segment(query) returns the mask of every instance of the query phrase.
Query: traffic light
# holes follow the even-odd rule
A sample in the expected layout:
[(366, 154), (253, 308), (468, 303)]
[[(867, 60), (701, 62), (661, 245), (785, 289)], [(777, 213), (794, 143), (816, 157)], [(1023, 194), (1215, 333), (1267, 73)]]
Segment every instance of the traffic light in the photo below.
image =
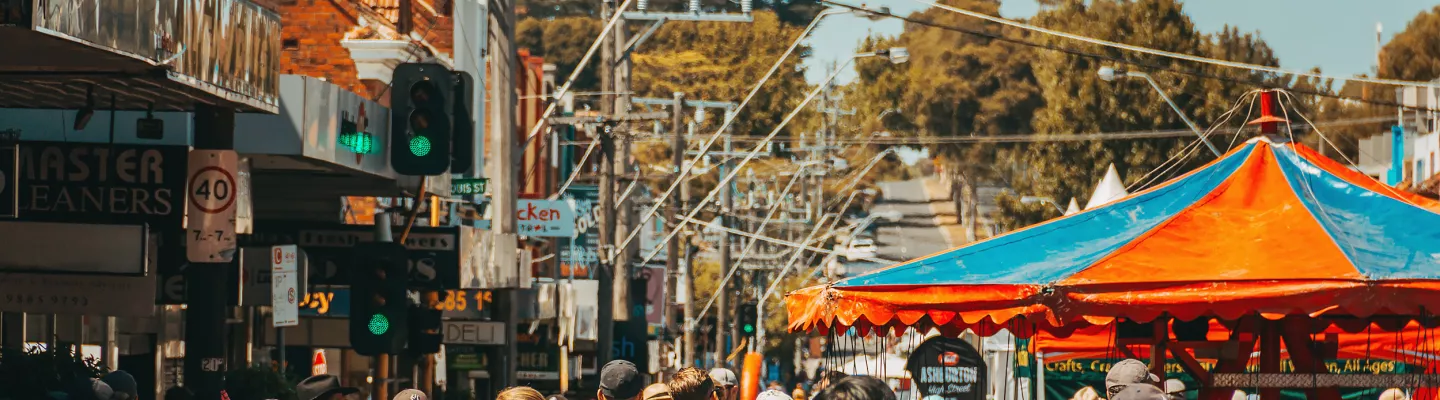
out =
[(352, 261), (353, 265), (350, 326), (349, 332), (352, 346), (357, 353), (368, 356), (383, 354), (399, 354), (406, 346), (409, 331), (408, 316), (411, 306), (407, 295), (408, 273), (408, 255), (403, 244), (384, 242), (363, 242), (354, 247)]
[(472, 115), (474, 94), (474, 79), (468, 72), (458, 71), (454, 73), (455, 80), (452, 116), (452, 140), (450, 172), (457, 174), (466, 174), (472, 169), (475, 153), (476, 130), (474, 128), (474, 120)]
[(429, 354), (438, 353), (443, 340), (442, 319), (443, 312), (440, 308), (440, 304), (446, 295), (446, 291), (429, 291), (421, 294), (421, 304), (413, 308), (409, 326), (410, 332), (408, 349), (411, 354)]
[(390, 156), (392, 168), (399, 174), (420, 176), (444, 174), (450, 169), (452, 136), (451, 113), (453, 109), (452, 103), (455, 86), (454, 75), (440, 64), (418, 63), (405, 63), (396, 67), (392, 76)]
[(758, 329), (756, 321), (757, 317), (757, 305), (754, 303), (742, 303), (738, 309), (737, 321), (742, 335), (747, 336), (754, 335)]

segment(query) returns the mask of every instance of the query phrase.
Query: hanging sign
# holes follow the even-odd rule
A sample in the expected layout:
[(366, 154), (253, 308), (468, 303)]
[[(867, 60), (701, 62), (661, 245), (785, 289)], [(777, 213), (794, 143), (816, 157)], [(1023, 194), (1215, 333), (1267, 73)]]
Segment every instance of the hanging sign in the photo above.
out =
[(576, 230), (576, 219), (574, 210), (569, 202), (562, 200), (532, 200), (520, 199), (518, 203), (516, 214), (518, 234), (525, 236), (540, 237), (574, 237)]
[(189, 156), (189, 172), (187, 182), (187, 214), (188, 220), (186, 230), (187, 259), (192, 262), (220, 263), (233, 261), (236, 250), (236, 202), (241, 193), (236, 177), (239, 173), (238, 156), (234, 150), (192, 150)]
[(923, 342), (913, 351), (906, 365), (907, 370), (916, 384), (920, 398), (939, 400), (984, 400), (986, 393), (986, 365), (981, 355), (969, 342), (956, 338), (937, 336)]

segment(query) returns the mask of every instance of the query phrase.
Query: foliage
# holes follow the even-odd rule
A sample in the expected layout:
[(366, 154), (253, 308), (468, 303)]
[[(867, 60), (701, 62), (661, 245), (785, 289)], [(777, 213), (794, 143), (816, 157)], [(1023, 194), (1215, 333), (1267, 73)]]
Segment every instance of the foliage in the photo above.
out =
[[(1396, 34), (1382, 49), (1380, 71), (1379, 76), (1383, 78), (1408, 80), (1429, 81), (1440, 77), (1440, 5), (1428, 11), (1422, 12), (1412, 19), (1404, 30)], [(1377, 87), (1376, 90), (1389, 89)]]
[[(755, 12), (753, 22), (741, 25), (727, 22), (667, 23), (632, 57), (633, 64), (632, 89), (637, 96), (671, 98), (675, 92), (685, 93), (687, 99), (739, 102), (799, 34), (802, 28), (781, 23), (773, 12)], [(802, 47), (786, 61), (740, 115), (730, 129), (733, 134), (750, 136), (768, 134), (802, 99), (809, 87), (805, 81), (801, 56), (808, 50)], [(723, 117), (708, 109), (714, 117), (707, 118), (708, 124), (717, 124)], [(708, 137), (714, 128), (702, 129), (696, 131), (700, 138)]]
[(269, 366), (257, 364), (252, 366), (227, 372), (225, 381), (226, 391), (232, 400), (264, 400), (268, 399), (287, 400), (296, 400), (295, 386), (298, 382), (286, 379), (280, 371)]
[[(585, 53), (603, 28), (603, 22), (595, 18), (573, 16), (549, 19), (525, 18), (517, 22), (516, 35), (517, 47), (530, 50), (531, 54), (544, 58), (545, 62), (555, 64), (557, 79), (563, 80), (570, 75)], [(576, 90), (592, 91), (599, 88), (598, 72), (598, 54), (579, 76), (574, 86)]]
[(46, 398), (48, 392), (57, 391), (66, 392), (80, 380), (101, 377), (103, 370), (94, 358), (80, 359), (77, 354), (67, 347), (62, 347), (52, 350), (33, 349), (23, 350), (6, 348), (0, 351), (0, 398), (27, 399)]

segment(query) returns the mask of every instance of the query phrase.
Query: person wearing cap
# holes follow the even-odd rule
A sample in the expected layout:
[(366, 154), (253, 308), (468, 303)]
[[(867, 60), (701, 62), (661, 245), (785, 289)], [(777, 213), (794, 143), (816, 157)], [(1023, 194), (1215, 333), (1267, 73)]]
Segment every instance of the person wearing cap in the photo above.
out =
[(1150, 384), (1131, 384), (1109, 398), (1109, 400), (1169, 400), (1165, 392)]
[(1167, 398), (1171, 400), (1185, 400), (1184, 393), (1186, 388), (1183, 382), (1177, 379), (1167, 379), (1164, 385)]
[(391, 399), (396, 400), (428, 400), (428, 396), (420, 390), (412, 389), (408, 389), (400, 391)]
[(761, 393), (757, 396), (756, 400), (793, 400), (792, 397), (786, 394), (780, 390), (767, 390)]
[(597, 393), (597, 398), (601, 400), (634, 400), (639, 397), (644, 388), (643, 378), (634, 364), (624, 360), (613, 360), (603, 367), (600, 374), (600, 387)]
[(673, 400), (670, 395), (668, 385), (664, 383), (655, 383), (648, 386), (643, 390), (641, 398), (643, 400)]
[(719, 400), (739, 400), (739, 382), (735, 373), (727, 368), (714, 368), (709, 371), (710, 377), (714, 383), (717, 396)]
[(1125, 359), (1113, 365), (1107, 374), (1105, 380), (1107, 398), (1113, 399), (1119, 392), (1132, 385), (1143, 383), (1153, 387), (1159, 382), (1159, 378), (1150, 373), (1148, 368), (1143, 362), (1133, 359)]
[(669, 392), (673, 400), (717, 400), (715, 389), (715, 384), (707, 372), (694, 367), (686, 367), (675, 374), (668, 383)]
[(297, 400), (345, 400), (345, 396), (352, 394), (359, 393), (359, 389), (350, 387), (345, 387), (341, 386), (339, 378), (333, 375), (315, 375), (305, 379), (296, 385)]

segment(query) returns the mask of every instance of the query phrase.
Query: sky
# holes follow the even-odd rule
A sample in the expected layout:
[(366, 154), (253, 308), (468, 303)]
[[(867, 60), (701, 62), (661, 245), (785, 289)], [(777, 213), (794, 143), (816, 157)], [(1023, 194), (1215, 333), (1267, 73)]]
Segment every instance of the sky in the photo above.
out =
[[(1283, 68), (1304, 70), (1318, 66), (1328, 75), (1347, 76), (1371, 72), (1375, 62), (1375, 31), (1377, 22), (1383, 27), (1382, 39), (1387, 41), (1416, 15), (1437, 5), (1436, 0), (1197, 0), (1186, 2), (1185, 9), (1200, 31), (1208, 33), (1216, 32), (1227, 24), (1236, 26), (1243, 32), (1259, 31), (1261, 36), (1274, 50)], [(902, 30), (902, 22), (893, 18), (874, 22), (844, 14), (826, 18), (811, 36), (812, 56), (806, 60), (807, 80), (817, 84), (827, 76), (830, 66), (853, 54), (856, 46), (865, 36), (873, 34), (896, 35)], [(1000, 12), (1003, 17), (1015, 19), (1033, 16), (1039, 9), (1034, 0), (1003, 0)], [(924, 6), (911, 0), (885, 0), (869, 2), (872, 6), (890, 6), (893, 13), (902, 15), (921, 10)], [(854, 76), (853, 69), (848, 68), (837, 77), (839, 83), (848, 83)]]

